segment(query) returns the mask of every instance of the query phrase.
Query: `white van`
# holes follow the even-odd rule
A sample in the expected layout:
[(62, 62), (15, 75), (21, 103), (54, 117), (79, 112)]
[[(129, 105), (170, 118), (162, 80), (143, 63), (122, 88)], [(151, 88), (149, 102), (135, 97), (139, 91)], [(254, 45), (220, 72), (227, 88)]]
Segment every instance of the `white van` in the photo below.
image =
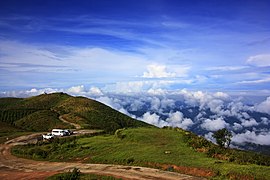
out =
[(66, 134), (66, 132), (64, 130), (60, 129), (53, 129), (52, 131), (52, 135), (57, 136), (65, 136)]

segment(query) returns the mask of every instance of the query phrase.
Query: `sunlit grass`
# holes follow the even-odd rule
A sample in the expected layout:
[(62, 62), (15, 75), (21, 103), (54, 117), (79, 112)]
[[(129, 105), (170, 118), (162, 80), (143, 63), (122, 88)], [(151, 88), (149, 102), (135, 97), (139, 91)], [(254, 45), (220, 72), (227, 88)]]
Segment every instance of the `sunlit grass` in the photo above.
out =
[[(187, 143), (184, 139), (185, 137), (184, 132), (179, 132), (174, 130), (153, 128), (135, 128), (133, 129), (118, 130), (115, 135), (103, 135), (84, 138), (80, 138), (75, 141), (67, 142), (60, 145), (53, 145), (54, 143), (37, 146), (30, 146), (17, 149), (15, 153), (20, 154), (19, 150), (26, 152), (38, 148), (44, 150), (49, 151), (48, 155), (43, 160), (64, 161), (82, 161), (86, 163), (99, 163), (116, 164), (131, 165), (148, 166), (157, 168), (161, 168), (165, 165), (175, 165), (179, 167), (187, 167), (196, 169), (200, 169), (211, 172), (216, 175), (216, 178), (233, 177), (248, 178), (255, 177), (258, 179), (270, 179), (270, 166), (261, 166), (252, 164), (242, 165), (209, 157), (204, 153), (197, 152), (191, 147)], [(33, 155), (29, 154), (24, 156), (33, 158)], [(186, 173), (194, 174), (195, 173), (185, 172)], [(55, 148), (52, 146), (58, 146)]]

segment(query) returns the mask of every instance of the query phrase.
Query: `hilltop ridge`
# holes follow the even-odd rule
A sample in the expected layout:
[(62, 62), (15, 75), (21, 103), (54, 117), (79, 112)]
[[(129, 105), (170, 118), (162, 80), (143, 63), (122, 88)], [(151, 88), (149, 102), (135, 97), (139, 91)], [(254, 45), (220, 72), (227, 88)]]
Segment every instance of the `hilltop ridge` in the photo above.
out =
[(82, 128), (91, 129), (100, 129), (110, 133), (120, 128), (150, 126), (142, 121), (136, 120), (113, 109), (101, 103), (94, 100), (83, 97), (74, 97), (62, 92), (58, 93), (44, 94), (27, 98), (0, 98), (0, 121), (22, 130), (31, 131), (47, 131), (53, 128), (59, 127), (62, 128), (72, 128), (70, 125), (59, 120), (60, 116), (69, 122), (80, 124)]

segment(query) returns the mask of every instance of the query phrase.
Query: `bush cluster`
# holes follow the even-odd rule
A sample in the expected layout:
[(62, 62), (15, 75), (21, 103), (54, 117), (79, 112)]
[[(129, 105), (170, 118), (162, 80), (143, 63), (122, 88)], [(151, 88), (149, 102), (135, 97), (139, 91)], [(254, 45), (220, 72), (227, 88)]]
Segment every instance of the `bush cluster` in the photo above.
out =
[(47, 179), (54, 180), (79, 180), (81, 175), (81, 173), (79, 169), (78, 168), (74, 168), (73, 170), (66, 173), (64, 173), (58, 174), (50, 178)]

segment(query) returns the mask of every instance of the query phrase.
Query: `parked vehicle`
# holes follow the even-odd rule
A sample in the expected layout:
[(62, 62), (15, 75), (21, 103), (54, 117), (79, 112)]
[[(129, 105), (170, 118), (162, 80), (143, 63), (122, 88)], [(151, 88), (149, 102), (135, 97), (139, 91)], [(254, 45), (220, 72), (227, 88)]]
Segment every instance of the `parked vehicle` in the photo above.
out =
[(53, 129), (52, 132), (53, 135), (56, 136), (65, 136), (66, 134), (66, 132), (62, 129)]
[(49, 133), (42, 135), (42, 138), (46, 140), (50, 140), (54, 138), (54, 135), (52, 133)]
[(69, 136), (73, 134), (73, 131), (66, 129), (64, 130), (66, 134), (65, 135)]

